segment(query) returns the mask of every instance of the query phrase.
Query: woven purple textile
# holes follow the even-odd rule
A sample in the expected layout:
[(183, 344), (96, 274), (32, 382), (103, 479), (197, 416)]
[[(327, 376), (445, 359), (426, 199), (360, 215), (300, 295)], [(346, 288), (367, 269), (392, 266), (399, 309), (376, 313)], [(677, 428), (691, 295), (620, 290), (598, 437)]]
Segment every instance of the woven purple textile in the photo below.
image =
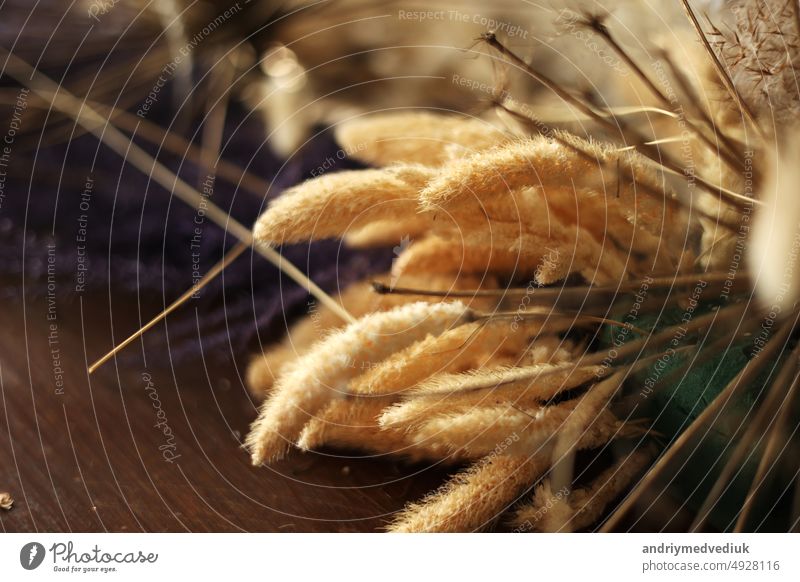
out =
[[(0, 216), (0, 268), (4, 296), (13, 297), (24, 291), (29, 298), (47, 293), (48, 273), (56, 281), (58, 308), (68, 309), (82, 296), (110, 292), (114, 306), (144, 299), (149, 306), (156, 300), (167, 306), (222, 257), (236, 241), (222, 229), (126, 163), (88, 134), (67, 142), (38, 147), (38, 133), (19, 140), (13, 152), (13, 169), (7, 178)], [(167, 320), (169, 350), (148, 350), (179, 361), (195, 357), (201, 345), (207, 358), (242, 356), (282, 335), (287, 321), (305, 312), (309, 298), (307, 293), (249, 250), (225, 271), (223, 275)], [(227, 119), (222, 157), (248, 167), (252, 173), (273, 183), (269, 192), (252, 193), (216, 178), (210, 200), (250, 227), (269, 199), (285, 188), (311, 176), (310, 171), (337, 149), (328, 132), (323, 132), (285, 165), (272, 154), (264, 142), (264, 128), (245, 110), (232, 103)], [(391, 253), (350, 251), (335, 240), (281, 249), (288, 258), (325, 289), (333, 292), (353, 281), (388, 267)], [(194, 164), (151, 147), (147, 150), (201, 192), (207, 176)], [(170, 111), (165, 106), (150, 119), (169, 121)], [(151, 333), (146, 342), (165, 342), (163, 333)], [(332, 172), (355, 166), (343, 159)], [(194, 128), (183, 135), (193, 137)]]

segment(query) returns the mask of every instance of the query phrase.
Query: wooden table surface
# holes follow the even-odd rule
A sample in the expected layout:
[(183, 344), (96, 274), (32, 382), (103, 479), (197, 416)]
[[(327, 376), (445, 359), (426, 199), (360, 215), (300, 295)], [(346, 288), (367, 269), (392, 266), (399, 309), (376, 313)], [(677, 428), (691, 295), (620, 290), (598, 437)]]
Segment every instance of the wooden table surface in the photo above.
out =
[[(85, 366), (112, 346), (111, 322), (118, 341), (136, 327), (136, 299), (115, 296), (110, 310), (108, 298), (79, 299), (58, 305), (55, 334), (53, 338), (45, 300), (5, 302), (0, 313), (0, 491), (11, 493), (15, 501), (12, 511), (0, 511), (0, 527), (7, 532), (58, 531), (379, 531), (408, 500), (417, 499), (442, 482), (449, 470), (378, 459), (343, 457), (342, 452), (292, 453), (287, 460), (273, 467), (252, 467), (240, 443), (257, 411), (239, 378), (242, 364), (204, 369), (202, 361), (179, 367), (145, 367), (147, 353), (138, 342), (129, 348), (124, 366), (112, 361), (89, 378)], [(56, 363), (63, 371), (63, 391), (56, 386)], [(142, 308), (145, 317), (158, 309)], [(163, 325), (150, 333), (165, 333)], [(170, 441), (165, 427), (175, 435)]]

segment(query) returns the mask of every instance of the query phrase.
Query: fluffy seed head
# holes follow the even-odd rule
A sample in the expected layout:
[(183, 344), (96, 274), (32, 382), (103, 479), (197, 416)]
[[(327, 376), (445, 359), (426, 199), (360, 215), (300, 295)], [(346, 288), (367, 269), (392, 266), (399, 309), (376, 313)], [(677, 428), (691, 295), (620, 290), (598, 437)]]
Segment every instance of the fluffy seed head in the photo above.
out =
[(333, 398), (345, 393), (349, 382), (366, 366), (373, 365), (429, 333), (440, 333), (453, 325), (464, 322), (470, 313), (460, 302), (432, 304), (416, 302), (385, 312), (371, 314), (332, 334), (312, 348), (309, 353), (292, 363), (277, 382), (269, 399), (264, 403), (247, 439), (247, 445), (251, 451), (253, 464), (259, 464), (268, 458), (278, 458), (284, 453), (289, 443), (294, 442), (307, 420)]
[(337, 127), (335, 135), (338, 143), (353, 157), (371, 165), (384, 166), (394, 163), (409, 163), (438, 166), (448, 161), (486, 149), (502, 143), (508, 139), (507, 135), (483, 120), (421, 112), (395, 112), (376, 114), (343, 123)]
[(377, 219), (402, 216), (413, 217), (417, 214), (417, 192), (432, 175), (430, 170), (422, 166), (407, 165), (377, 170), (346, 171), (323, 175), (293, 187), (271, 203), (267, 210), (260, 216), (254, 228), (254, 236), (260, 241), (270, 244), (286, 244), (342, 236), (351, 229), (357, 229)]

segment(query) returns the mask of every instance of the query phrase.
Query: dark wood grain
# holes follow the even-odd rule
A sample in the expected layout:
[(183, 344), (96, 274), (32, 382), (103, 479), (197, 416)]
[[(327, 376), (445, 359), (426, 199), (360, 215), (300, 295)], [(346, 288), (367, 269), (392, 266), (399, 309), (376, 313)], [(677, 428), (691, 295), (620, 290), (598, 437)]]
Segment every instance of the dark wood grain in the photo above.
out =
[[(341, 452), (294, 454), (275, 467), (252, 467), (240, 443), (255, 415), (255, 406), (241, 382), (242, 366), (213, 366), (206, 370), (202, 361), (179, 367), (146, 367), (148, 352), (139, 344), (131, 345), (123, 363), (110, 362), (89, 378), (85, 365), (112, 346), (111, 322), (118, 340), (137, 326), (136, 298), (114, 296), (111, 308), (106, 297), (76, 298), (57, 306), (57, 344), (49, 344), (50, 325), (44, 300), (8, 300), (0, 313), (0, 364), (3, 370), (0, 397), (0, 491), (8, 491), (16, 501), (12, 511), (0, 511), (0, 525), (4, 531), (379, 531), (407, 500), (418, 498), (441, 482), (447, 470), (382, 459), (343, 456)], [(63, 394), (57, 393), (51, 349), (57, 346), (64, 379)], [(162, 428), (155, 427), (159, 421), (151, 394), (157, 394), (162, 414)], [(176, 459), (168, 463), (162, 453), (173, 441)], [(172, 442), (163, 434), (164, 419), (175, 436)], [(147, 390), (143, 374), (149, 372), (153, 387)], [(146, 316), (157, 311), (154, 306), (141, 309)], [(152, 333), (164, 333), (163, 325)]]

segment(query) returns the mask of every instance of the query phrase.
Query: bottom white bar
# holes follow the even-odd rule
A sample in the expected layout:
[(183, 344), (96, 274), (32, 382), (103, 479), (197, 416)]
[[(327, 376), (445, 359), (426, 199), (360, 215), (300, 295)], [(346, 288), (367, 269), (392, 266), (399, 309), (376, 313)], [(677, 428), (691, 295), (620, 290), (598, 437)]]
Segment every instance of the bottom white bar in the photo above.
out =
[(0, 536), (0, 578), (7, 580), (93, 579), (140, 582), (144, 578), (167, 580), (194, 575), (206, 580), (218, 577), (255, 576), (267, 580), (317, 579), (327, 582), (372, 582), (448, 580), (492, 582), (496, 580), (529, 579), (610, 579), (616, 581), (684, 578), (688, 580), (800, 580), (800, 536), (783, 534), (568, 534), (473, 534), (449, 535), (295, 534), (4, 534)]

